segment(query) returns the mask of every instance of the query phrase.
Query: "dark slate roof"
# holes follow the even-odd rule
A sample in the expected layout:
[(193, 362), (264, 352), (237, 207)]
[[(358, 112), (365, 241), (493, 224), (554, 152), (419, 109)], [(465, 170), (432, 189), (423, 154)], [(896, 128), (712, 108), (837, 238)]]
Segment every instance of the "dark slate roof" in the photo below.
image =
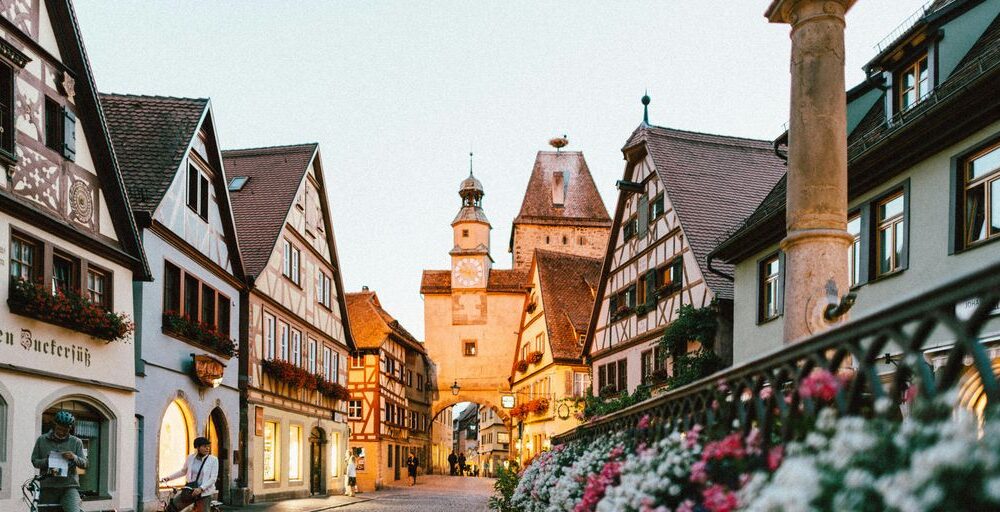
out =
[(258, 276), (266, 266), (307, 169), (318, 147), (316, 143), (280, 146), (222, 151), (227, 176), (231, 178), (243, 176), (250, 178), (241, 190), (229, 192), (231, 199), (246, 272), (249, 276)]
[(415, 337), (399, 324), (399, 322), (383, 309), (375, 292), (371, 291), (346, 293), (346, 300), (352, 334), (357, 348), (362, 349), (379, 349), (386, 340), (392, 335), (396, 341), (426, 355), (425, 347)]
[(176, 173), (208, 105), (208, 99), (201, 99), (113, 94), (102, 93), (100, 97), (115, 150), (126, 185), (133, 210), (151, 212), (156, 209), (174, 178)]
[[(774, 186), (785, 171), (784, 162), (774, 154), (771, 141), (699, 133), (646, 125), (641, 125), (630, 138), (626, 148), (644, 142), (679, 220), (684, 233), (699, 264), (705, 281), (718, 297), (732, 299), (732, 282), (708, 271), (706, 257), (723, 237), (738, 227)], [(731, 274), (732, 266), (714, 263), (713, 268)]]
[[(525, 291), (529, 285), (527, 281), (527, 271), (508, 269), (490, 269), (486, 291), (495, 292), (505, 292), (520, 293)], [(451, 294), (451, 271), (445, 270), (423, 270), (420, 294)]]
[[(513, 224), (565, 224), (610, 227), (611, 221), (582, 153), (577, 151), (556, 152), (552, 151), (538, 151), (519, 214)], [(563, 171), (566, 182), (566, 192), (563, 206), (557, 206), (552, 201), (553, 174), (558, 171)]]
[(579, 343), (579, 336), (587, 331), (599, 281), (603, 262), (602, 258), (590, 258), (536, 249), (534, 256), (535, 265), (538, 271), (541, 300), (552, 354), (555, 359), (582, 361), (584, 344)]

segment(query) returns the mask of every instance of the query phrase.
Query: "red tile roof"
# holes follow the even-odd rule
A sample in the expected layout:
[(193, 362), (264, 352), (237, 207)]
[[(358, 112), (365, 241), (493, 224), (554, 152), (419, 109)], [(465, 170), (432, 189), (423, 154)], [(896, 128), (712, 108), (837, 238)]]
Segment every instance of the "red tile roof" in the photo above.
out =
[(587, 330), (595, 300), (596, 291), (600, 278), (603, 260), (599, 258), (590, 258), (536, 249), (534, 256), (534, 263), (538, 271), (541, 301), (552, 355), (556, 359), (582, 362), (584, 345), (579, 341), (579, 335), (584, 334)]
[[(539, 151), (527, 187), (519, 214), (513, 224), (565, 224), (610, 227), (612, 223), (585, 161), (582, 152), (569, 151), (565, 152)], [(553, 175), (557, 172), (564, 172), (565, 192), (564, 204), (559, 206), (554, 205), (552, 195)]]
[[(641, 125), (630, 138), (626, 148), (644, 142), (672, 205), (678, 216), (683, 231), (699, 264), (706, 282), (718, 297), (733, 299), (732, 282), (708, 271), (706, 257), (727, 234), (733, 232), (756, 208), (785, 172), (785, 163), (774, 154), (771, 141), (750, 139), (685, 131), (645, 125)], [(716, 261), (712, 267), (731, 275), (733, 270), (731, 265)]]
[(159, 204), (174, 178), (207, 108), (208, 100), (170, 97), (111, 94), (101, 93), (100, 97), (109, 129), (133, 210), (152, 212)]
[(251, 276), (258, 276), (266, 266), (307, 169), (318, 147), (315, 143), (223, 151), (223, 158), (227, 176), (231, 179), (242, 176), (249, 178), (241, 190), (230, 193), (246, 273)]
[[(509, 269), (490, 269), (487, 287), (487, 291), (494, 292), (504, 292), (521, 293), (525, 291), (529, 285), (526, 271)], [(451, 271), (445, 270), (423, 270), (420, 294), (451, 294)]]
[(346, 300), (351, 329), (356, 347), (360, 349), (378, 349), (391, 336), (397, 341), (421, 353), (426, 354), (423, 344), (398, 323), (399, 322), (383, 309), (374, 291), (363, 291), (346, 294)]

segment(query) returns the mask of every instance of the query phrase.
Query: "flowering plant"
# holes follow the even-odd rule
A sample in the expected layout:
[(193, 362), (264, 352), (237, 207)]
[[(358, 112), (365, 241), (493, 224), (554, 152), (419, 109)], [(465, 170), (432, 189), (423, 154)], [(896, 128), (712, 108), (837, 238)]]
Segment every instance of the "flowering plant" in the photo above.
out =
[(686, 433), (675, 431), (648, 448), (638, 449), (635, 456), (627, 458), (620, 470), (620, 484), (609, 488), (596, 507), (596, 512), (644, 512), (652, 509), (654, 505), (665, 506), (669, 509), (675, 509), (692, 496), (696, 495), (696, 484), (690, 481), (691, 466), (698, 460), (701, 449), (699, 442), (699, 428)]
[(231, 358), (237, 354), (236, 341), (218, 330), (216, 326), (188, 318), (174, 311), (167, 310), (163, 314), (163, 330), (190, 340), (207, 347), (220, 354)]
[(134, 331), (134, 324), (127, 316), (107, 310), (101, 305), (93, 302), (72, 290), (66, 291), (59, 289), (52, 293), (40, 281), (33, 281), (22, 279), (12, 279), (8, 300), (8, 304), (12, 312), (66, 328), (75, 330), (109, 342), (124, 339)]
[(527, 371), (528, 367), (529, 364), (527, 360), (520, 360), (516, 362), (515, 366), (518, 371), (523, 373)]
[(537, 414), (541, 414), (545, 413), (548, 409), (550, 404), (548, 399), (543, 397), (532, 400), (526, 404), (526, 406), (530, 412)]
[(526, 359), (528, 363), (535, 364), (541, 362), (543, 358), (543, 353), (540, 351), (535, 351), (528, 354)]
[(306, 370), (286, 361), (266, 359), (261, 361), (261, 368), (263, 373), (278, 381), (286, 383), (293, 388), (317, 391), (325, 397), (337, 400), (350, 400), (350, 392), (341, 384), (326, 380), (322, 375), (312, 374)]

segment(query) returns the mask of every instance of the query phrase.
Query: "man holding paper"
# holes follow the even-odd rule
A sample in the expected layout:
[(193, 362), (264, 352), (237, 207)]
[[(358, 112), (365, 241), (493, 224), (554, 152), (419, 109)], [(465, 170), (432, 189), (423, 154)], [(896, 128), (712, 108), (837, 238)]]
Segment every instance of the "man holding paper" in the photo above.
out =
[(53, 429), (37, 438), (31, 457), (33, 466), (48, 476), (40, 482), (39, 504), (59, 504), (65, 512), (80, 512), (79, 478), (75, 468), (87, 468), (87, 460), (83, 452), (83, 442), (69, 433), (75, 422), (74, 416), (67, 411), (60, 411), (55, 415)]

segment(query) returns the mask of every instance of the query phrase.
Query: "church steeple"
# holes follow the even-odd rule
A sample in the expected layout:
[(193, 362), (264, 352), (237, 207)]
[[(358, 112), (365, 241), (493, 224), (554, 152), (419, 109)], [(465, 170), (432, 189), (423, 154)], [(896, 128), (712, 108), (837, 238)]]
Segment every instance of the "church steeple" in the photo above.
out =
[(459, 192), (462, 201), (460, 209), (452, 223), (454, 239), (454, 246), (451, 251), (453, 272), (452, 287), (476, 288), (485, 287), (492, 260), (490, 256), (490, 236), (491, 226), (482, 208), (482, 200), (485, 194), (482, 183), (473, 175), (471, 156), (470, 152), (470, 168), (468, 177), (460, 183)]

